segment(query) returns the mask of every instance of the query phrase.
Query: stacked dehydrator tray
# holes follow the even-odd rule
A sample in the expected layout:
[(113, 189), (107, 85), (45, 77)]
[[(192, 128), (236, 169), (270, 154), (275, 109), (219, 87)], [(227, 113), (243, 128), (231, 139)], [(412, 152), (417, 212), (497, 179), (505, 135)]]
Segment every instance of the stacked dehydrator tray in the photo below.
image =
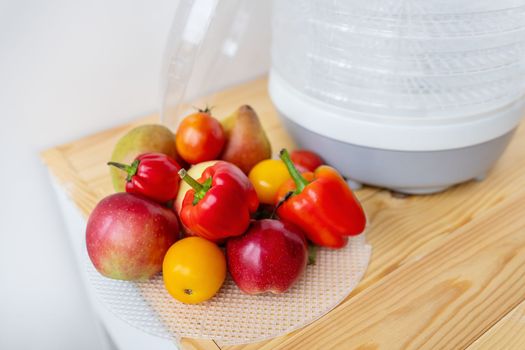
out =
[(380, 186), (407, 193), (428, 193), (440, 191), (454, 184), (476, 178), (482, 178), (503, 152), (524, 112), (525, 73), (525, 0), (476, 1), (466, 0), (425, 0), (309, 1), (274, 1), (272, 49), (272, 64), (269, 87), (271, 98), (289, 130), (300, 146), (316, 150), (354, 182)]

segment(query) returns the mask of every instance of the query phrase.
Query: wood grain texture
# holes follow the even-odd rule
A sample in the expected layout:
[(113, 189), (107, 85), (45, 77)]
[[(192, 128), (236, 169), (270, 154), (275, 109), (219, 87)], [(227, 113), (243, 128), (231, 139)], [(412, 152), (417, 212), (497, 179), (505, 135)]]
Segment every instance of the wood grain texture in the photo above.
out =
[(197, 339), (193, 339), (183, 338), (180, 342), (180, 346), (185, 350), (220, 350), (219, 346), (212, 340)]
[[(406, 348), (429, 349), (454, 349), (467, 347), (478, 339), (504, 334), (496, 328), (525, 297), (524, 273), (525, 207), (525, 127), (521, 126), (518, 130), (509, 148), (485, 181), (462, 184), (437, 195), (396, 198), (388, 191), (366, 188), (357, 192), (370, 219), (366, 237), (373, 247), (373, 256), (366, 276), (353, 293), (335, 310), (306, 328), (266, 342), (223, 348), (228, 350), (271, 349), (389, 349)], [(42, 157), (52, 172), (86, 216), (102, 197), (113, 191), (105, 164), (117, 139), (133, 126), (158, 120), (154, 115), (132, 124), (110, 130), (46, 151)], [(267, 95), (264, 78), (217, 95), (215, 114), (223, 118), (242, 104), (250, 104), (258, 112), (276, 153), (282, 147), (293, 147), (293, 142), (282, 127)], [(211, 344), (190, 341), (194, 348), (204, 349)]]
[[(441, 245), (445, 239), (486, 211), (505, 203), (514, 192), (521, 189), (525, 183), (525, 125), (522, 125), (518, 130), (507, 151), (489, 174), (486, 180), (481, 182), (474, 181), (454, 187), (442, 193), (426, 196), (411, 196), (401, 199), (393, 197), (389, 191), (380, 191), (364, 199), (363, 204), (370, 219), (370, 225), (367, 231), (367, 239), (373, 247), (372, 259), (364, 279), (340, 307), (344, 305), (364, 291), (368, 293), (370, 287), (380, 282), (386, 277), (406, 264), (421, 258)], [(229, 350), (273, 349), (292, 338), (301, 343), (305, 337), (305, 333), (298, 331), (284, 337), (280, 337), (268, 342), (225, 348)], [(319, 341), (310, 341), (303, 343), (314, 348), (330, 349), (321, 337)], [(349, 315), (347, 330), (354, 326)], [(322, 320), (332, 317), (331, 313)], [(525, 289), (520, 293), (525, 296)]]
[(523, 302), (513, 310), (469, 347), (468, 350), (492, 350), (496, 349), (515, 350), (521, 350), (525, 349), (525, 302)]
[[(522, 219), (525, 202), (524, 190), (502, 205), (489, 210), (448, 237), (427, 255), (409, 262), (339, 307), (319, 321), (297, 332), (294, 337), (288, 337), (278, 344), (273, 344), (272, 349), (302, 349), (306, 347), (318, 349), (356, 349), (364, 347), (382, 349), (461, 349), (470, 344), (525, 298), (525, 223)], [(487, 230), (486, 226), (498, 229)]]

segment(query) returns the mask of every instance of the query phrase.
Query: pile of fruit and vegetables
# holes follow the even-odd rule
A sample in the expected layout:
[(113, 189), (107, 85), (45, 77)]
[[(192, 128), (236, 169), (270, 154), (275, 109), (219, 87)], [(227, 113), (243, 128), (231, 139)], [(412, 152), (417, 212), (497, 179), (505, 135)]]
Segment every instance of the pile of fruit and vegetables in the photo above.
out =
[(308, 263), (315, 263), (316, 247), (336, 249), (346, 246), (349, 237), (360, 234), (366, 226), (365, 214), (342, 176), (314, 153), (306, 150), (280, 151), (278, 159), (272, 159), (271, 146), (255, 111), (249, 106), (242, 106), (227, 118), (219, 122), (208, 108), (184, 117), (175, 134), (162, 125), (145, 125), (134, 128), (119, 140), (108, 164), (116, 193), (106, 197), (99, 202), (89, 217), (86, 232), (87, 251), (95, 268), (106, 277), (123, 280), (147, 280), (162, 272), (165, 287), (174, 298), (185, 303), (198, 303), (212, 298), (220, 289), (228, 273), (242, 291), (249, 294), (286, 292), (303, 275)]

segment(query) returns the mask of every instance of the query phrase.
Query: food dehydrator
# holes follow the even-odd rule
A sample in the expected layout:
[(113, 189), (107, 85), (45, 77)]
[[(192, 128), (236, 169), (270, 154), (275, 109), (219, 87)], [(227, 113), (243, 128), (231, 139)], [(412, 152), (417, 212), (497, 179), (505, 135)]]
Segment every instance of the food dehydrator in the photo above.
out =
[(482, 178), (503, 152), (524, 112), (525, 72), (525, 1), (416, 0), (412, 1), (376, 0), (342, 2), (314, 0), (310, 1), (274, 1), (272, 33), (272, 67), (270, 73), (269, 91), (273, 102), (299, 146), (315, 150), (351, 180), (407, 193), (432, 193), (473, 178)]

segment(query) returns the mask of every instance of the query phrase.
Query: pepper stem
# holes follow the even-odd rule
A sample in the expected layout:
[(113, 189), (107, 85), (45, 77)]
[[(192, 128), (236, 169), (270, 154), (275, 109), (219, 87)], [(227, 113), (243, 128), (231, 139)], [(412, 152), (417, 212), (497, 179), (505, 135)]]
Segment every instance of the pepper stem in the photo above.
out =
[(287, 168), (290, 175), (294, 181), (296, 186), (296, 189), (295, 193), (301, 193), (303, 190), (309, 183), (299, 172), (291, 160), (289, 153), (285, 148), (280, 151), (280, 158), (285, 164)]
[(185, 169), (180, 169), (178, 173), (178, 174), (182, 180), (186, 182), (189, 185), (197, 192), (202, 190), (203, 188), (202, 184), (201, 184), (189, 175)]
[(195, 191), (193, 205), (195, 205), (202, 199), (203, 199), (207, 192), (211, 188), (212, 182), (212, 177), (207, 178), (205, 182), (202, 184), (189, 175), (185, 169), (180, 169), (178, 174), (182, 180), (192, 187)]
[(126, 182), (127, 180), (127, 182), (131, 181), (131, 178), (136, 174), (140, 162), (137, 158), (136, 161), (135, 159), (131, 165), (129, 165), (125, 164), (111, 161), (106, 164), (109, 166), (113, 166), (117, 168), (127, 172)]
[(294, 193), (293, 191), (289, 191), (274, 207), (272, 213), (270, 217), (270, 219), (275, 219), (277, 212), (277, 211), (282, 204), (291, 197)]

